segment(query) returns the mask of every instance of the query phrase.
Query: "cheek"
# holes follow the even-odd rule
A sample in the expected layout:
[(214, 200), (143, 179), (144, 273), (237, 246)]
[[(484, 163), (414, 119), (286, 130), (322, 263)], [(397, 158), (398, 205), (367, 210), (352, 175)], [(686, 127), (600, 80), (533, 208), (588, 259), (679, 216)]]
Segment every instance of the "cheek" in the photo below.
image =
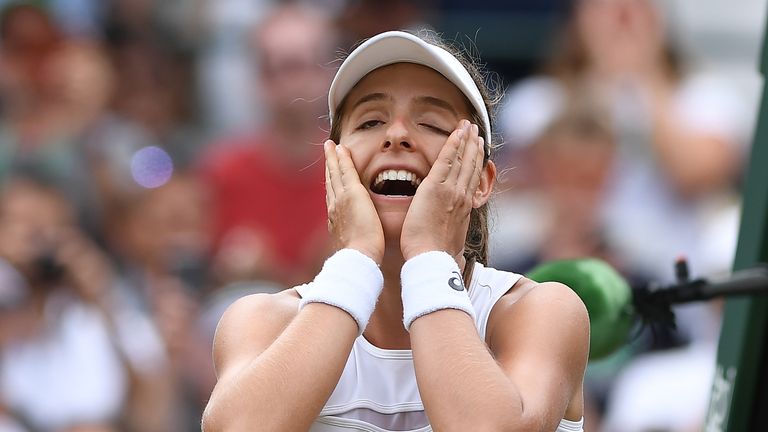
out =
[(426, 145), (421, 145), (421, 151), (425, 160), (429, 163), (430, 167), (434, 165), (441, 151), (445, 145), (447, 141), (447, 137), (437, 137), (431, 136), (421, 141)]
[(367, 149), (368, 146), (358, 140), (343, 135), (340, 139), (340, 145), (344, 145), (349, 151), (354, 165), (358, 173), (361, 174), (364, 169), (369, 163), (373, 152)]

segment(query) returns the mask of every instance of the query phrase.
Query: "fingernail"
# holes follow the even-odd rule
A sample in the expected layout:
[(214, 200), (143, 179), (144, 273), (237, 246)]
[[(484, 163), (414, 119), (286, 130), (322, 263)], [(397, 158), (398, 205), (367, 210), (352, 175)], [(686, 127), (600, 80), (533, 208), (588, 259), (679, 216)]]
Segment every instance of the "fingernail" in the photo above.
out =
[(465, 131), (464, 128), (460, 127), (457, 132), (457, 137), (460, 139), (462, 139), (464, 135)]
[(477, 125), (476, 124), (472, 124), (471, 127), (473, 135), (474, 134), (478, 134), (479, 129)]

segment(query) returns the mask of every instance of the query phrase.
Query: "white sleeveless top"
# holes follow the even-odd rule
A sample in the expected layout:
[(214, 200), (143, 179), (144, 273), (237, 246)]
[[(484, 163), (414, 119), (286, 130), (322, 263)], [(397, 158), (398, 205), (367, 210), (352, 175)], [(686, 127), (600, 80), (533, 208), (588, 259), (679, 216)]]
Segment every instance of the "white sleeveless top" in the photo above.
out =
[[(378, 348), (361, 336), (356, 339), (338, 384), (317, 419), (310, 428), (310, 432), (332, 432), (351, 431), (374, 432), (424, 432), (433, 431), (427, 419), (417, 386), (411, 350), (389, 350)], [(476, 262), (468, 289), (469, 295), (476, 314), (475, 323), (481, 337), (485, 341), (487, 321), (492, 308), (499, 299), (520, 279), (521, 275), (487, 268)], [(583, 420), (576, 422), (563, 419), (555, 432), (583, 432)], [(296, 288), (300, 295), (304, 286)]]

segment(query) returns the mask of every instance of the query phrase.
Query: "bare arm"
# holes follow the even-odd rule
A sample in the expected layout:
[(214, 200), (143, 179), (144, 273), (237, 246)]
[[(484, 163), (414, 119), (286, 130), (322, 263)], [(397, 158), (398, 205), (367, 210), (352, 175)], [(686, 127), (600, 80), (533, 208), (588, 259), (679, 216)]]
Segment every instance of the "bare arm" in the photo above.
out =
[(736, 177), (740, 163), (738, 153), (734, 147), (723, 138), (698, 134), (681, 134), (667, 138), (658, 138), (656, 147), (661, 157), (662, 164), (676, 191), (685, 196), (693, 197), (727, 187)]
[(204, 431), (251, 431), (255, 429), (275, 431), (296, 431), (307, 430), (318, 415), (337, 383), (357, 333), (357, 325), (350, 315), (340, 309), (320, 303), (310, 304), (297, 313), (298, 300), (285, 293), (270, 295), (253, 295), (240, 300), (228, 309), (218, 327), (214, 344), (214, 357), (218, 380), (203, 417)]
[[(298, 312), (298, 298), (287, 292), (270, 296), (251, 296), (235, 303), (224, 315), (217, 330), (214, 346), (214, 359), (219, 379), (203, 416), (203, 426), (206, 431), (251, 431), (257, 427), (261, 430), (294, 432), (308, 429), (318, 415), (338, 382), (359, 329), (358, 324), (350, 314), (339, 308), (322, 303), (309, 303)], [(379, 264), (383, 252), (384, 240), (380, 222), (369, 196), (360, 181), (348, 151), (328, 140), (324, 147), (326, 158), (326, 182), (329, 228), (339, 248), (352, 248), (362, 252)], [(374, 288), (359, 286), (361, 290)]]
[[(586, 309), (580, 299), (566, 286), (554, 283), (543, 284), (531, 290), (533, 282), (525, 280), (514, 291), (515, 295), (506, 294), (494, 307), (488, 322), (488, 345), (479, 336), (472, 319), (462, 311), (444, 309), (418, 317), (409, 328), (418, 385), (427, 416), (436, 431), (553, 431), (566, 412), (576, 421), (582, 414), (581, 399), (582, 381), (587, 359), (589, 326)], [(481, 151), (483, 143), (475, 128), (462, 121), (457, 132), (449, 137), (429, 174), (418, 189), (404, 222), (401, 246), (403, 257), (409, 260), (427, 251), (445, 251), (455, 257), (461, 257), (471, 207), (483, 206), (491, 192), (495, 170), (492, 163), (483, 164)], [(405, 280), (414, 270), (403, 268), (403, 306), (417, 287)]]
[(653, 104), (652, 118), (653, 124), (653, 145), (661, 166), (675, 189), (684, 196), (693, 196), (727, 186), (734, 178), (740, 163), (740, 156), (736, 146), (728, 137), (691, 129), (679, 121), (679, 116), (672, 107), (672, 90), (663, 84), (650, 85)]
[(582, 413), (581, 401), (582, 381), (588, 353), (588, 317), (582, 302), (567, 286), (548, 282), (537, 287), (516, 302), (504, 297), (492, 312), (488, 328), (491, 352), (479, 336), (470, 317), (460, 311), (444, 310), (417, 319), (411, 327), (411, 339), (417, 378), (425, 410), (435, 430), (445, 431), (462, 430), (495, 431), (553, 431), (567, 411), (575, 421)]

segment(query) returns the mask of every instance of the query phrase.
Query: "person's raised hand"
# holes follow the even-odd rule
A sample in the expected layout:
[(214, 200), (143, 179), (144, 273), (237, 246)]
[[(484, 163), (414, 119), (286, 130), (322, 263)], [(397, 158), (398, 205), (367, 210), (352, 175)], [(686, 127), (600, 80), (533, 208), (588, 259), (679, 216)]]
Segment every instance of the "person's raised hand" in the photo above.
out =
[(401, 252), (406, 260), (424, 252), (438, 250), (447, 252), (459, 261), (461, 258), (475, 193), (480, 183), (483, 166), (484, 144), (483, 138), (478, 136), (478, 127), (463, 119), (448, 138), (427, 176), (418, 188), (405, 218), (401, 235)]
[(605, 81), (601, 84), (620, 85), (634, 84), (641, 85), (651, 85), (665, 73), (664, 60), (665, 33), (659, 10), (649, 2), (627, 2), (601, 7), (613, 9), (607, 16), (613, 21), (610, 25), (603, 25), (603, 34), (593, 40), (592, 54), (593, 71), (597, 73), (597, 79)]
[(377, 264), (381, 264), (384, 252), (385, 243), (382, 225), (367, 189), (361, 182), (348, 149), (342, 145), (336, 145), (332, 140), (327, 140), (324, 144), (324, 150), (326, 162), (326, 200), (328, 212), (328, 221), (329, 231), (337, 249), (349, 248), (357, 250), (372, 258)]
[(90, 239), (84, 233), (77, 229), (67, 229), (60, 232), (57, 238), (56, 259), (63, 268), (64, 276), (72, 289), (84, 300), (102, 307), (108, 307), (114, 280), (113, 267), (107, 255)]

